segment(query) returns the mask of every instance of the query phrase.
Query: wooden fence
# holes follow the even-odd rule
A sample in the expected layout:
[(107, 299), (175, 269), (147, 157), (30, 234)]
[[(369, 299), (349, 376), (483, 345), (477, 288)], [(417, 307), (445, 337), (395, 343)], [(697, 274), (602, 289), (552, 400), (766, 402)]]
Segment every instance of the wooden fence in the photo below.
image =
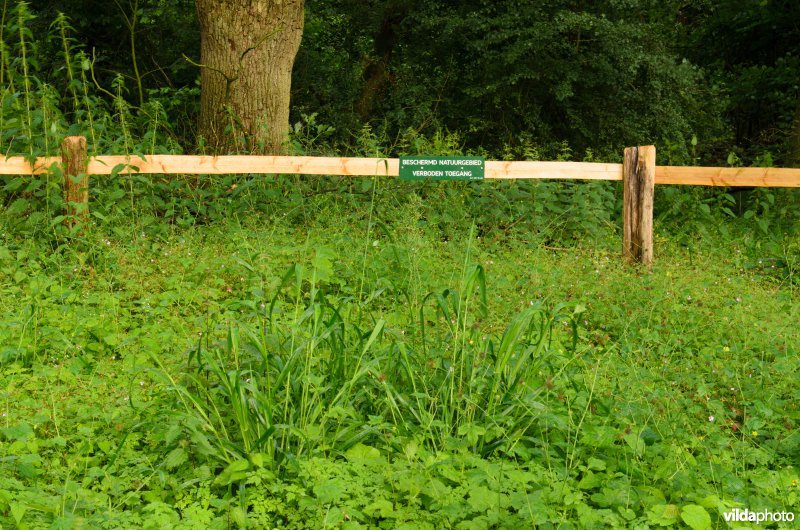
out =
[[(743, 168), (655, 166), (656, 153), (654, 145), (626, 148), (623, 164), (572, 162), (497, 161), (485, 161), (485, 179), (566, 179), (623, 181), (623, 256), (630, 261), (651, 265), (653, 260), (652, 226), (654, 186), (664, 184), (739, 187), (800, 187), (800, 169), (768, 168)], [(85, 137), (68, 137), (62, 142), (62, 157), (42, 157), (31, 163), (23, 157), (10, 157), (0, 161), (0, 175), (33, 175), (45, 173), (54, 163), (61, 164), (65, 175), (65, 196), (70, 215), (86, 215), (88, 211), (88, 176), (118, 174), (289, 174), (398, 177), (400, 160), (388, 158), (309, 157), (303, 156), (209, 156), (172, 155), (132, 156), (99, 156), (88, 158)]]

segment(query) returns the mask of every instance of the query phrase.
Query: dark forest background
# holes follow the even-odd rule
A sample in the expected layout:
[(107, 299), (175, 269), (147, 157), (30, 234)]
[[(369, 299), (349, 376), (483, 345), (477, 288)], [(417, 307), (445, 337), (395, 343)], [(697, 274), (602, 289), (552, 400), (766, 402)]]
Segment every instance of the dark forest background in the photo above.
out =
[[(466, 148), (481, 149), (495, 156), (521, 157), (534, 151), (544, 158), (569, 148), (577, 157), (618, 158), (626, 145), (657, 143), (662, 164), (729, 164), (797, 166), (800, 162), (800, 4), (790, 0), (690, 1), (607, 0), (592, 2), (557, 0), (534, 1), (344, 0), (335, 2), (308, 0), (303, 42), (294, 68), (292, 122), (331, 146), (348, 146), (366, 124), (389, 145), (413, 142), (414, 135), (456, 131)], [(158, 101), (168, 113), (170, 129), (180, 145), (191, 151), (196, 144), (194, 132), (199, 100), (199, 69), (188, 60), (199, 61), (199, 32), (192, 0), (147, 0), (91, 1), (39, 0), (29, 6), (40, 79), (58, 86), (63, 73), (62, 43), (52, 27), (60, 12), (66, 15), (74, 45), (93, 58), (96, 83), (109, 88), (120, 73), (127, 99), (134, 105)]]

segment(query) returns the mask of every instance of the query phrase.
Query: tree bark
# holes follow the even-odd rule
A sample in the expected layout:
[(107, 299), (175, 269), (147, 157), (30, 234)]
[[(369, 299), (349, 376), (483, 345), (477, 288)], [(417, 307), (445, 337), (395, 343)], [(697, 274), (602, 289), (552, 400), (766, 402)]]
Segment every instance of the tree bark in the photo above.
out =
[(199, 131), (208, 146), (216, 151), (245, 150), (252, 152), (279, 154), (284, 152), (289, 123), (290, 90), (292, 69), (302, 36), (304, 21), (304, 0), (195, 0), (201, 32), (201, 105)]
[(89, 177), (87, 171), (88, 159), (86, 138), (81, 136), (70, 136), (63, 139), (61, 146), (61, 151), (64, 182), (65, 214), (70, 217), (66, 222), (70, 225), (74, 224), (76, 218), (88, 219)]
[(364, 121), (369, 121), (374, 105), (374, 101), (381, 93), (390, 78), (387, 72), (397, 40), (397, 30), (407, 15), (410, 4), (405, 0), (389, 1), (385, 6), (381, 18), (379, 30), (374, 37), (374, 49), (376, 58), (370, 59), (364, 71), (364, 78), (365, 82), (359, 99), (356, 105), (356, 110)]
[(641, 263), (650, 268), (653, 262), (653, 209), (656, 160), (656, 150), (654, 146), (627, 147), (624, 152), (623, 173), (623, 255), (630, 263)]

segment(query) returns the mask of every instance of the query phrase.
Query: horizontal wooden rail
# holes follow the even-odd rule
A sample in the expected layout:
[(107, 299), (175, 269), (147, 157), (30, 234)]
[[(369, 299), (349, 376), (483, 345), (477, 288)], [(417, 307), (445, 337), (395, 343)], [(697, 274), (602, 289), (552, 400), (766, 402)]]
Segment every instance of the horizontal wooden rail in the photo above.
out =
[(790, 168), (757, 168), (753, 167), (743, 168), (664, 166), (656, 166), (655, 183), (660, 184), (698, 185), (709, 186), (736, 187), (800, 187), (800, 169)]
[[(155, 155), (144, 158), (120, 156), (98, 156), (90, 159), (87, 172), (93, 175), (110, 175), (120, 164), (127, 167), (118, 173), (163, 174), (301, 174), (316, 175), (365, 176), (377, 175), (395, 177), (399, 175), (399, 159), (278, 156), (228, 156)], [(563, 179), (622, 180), (622, 164), (562, 162), (520, 162), (486, 161), (485, 178), (502, 179)], [(12, 157), (0, 163), (0, 174), (42, 174), (54, 163), (60, 163), (62, 159), (53, 157), (37, 159), (34, 168), (22, 157)]]
[[(655, 184), (675, 184), (734, 187), (800, 187), (800, 169), (655, 166), (656, 152), (654, 145), (626, 148), (623, 164), (572, 162), (506, 161), (485, 161), (484, 176), (488, 179), (572, 179), (623, 181), (623, 254), (629, 261), (650, 266), (653, 261), (653, 193)], [(31, 163), (23, 157), (9, 157), (0, 161), (0, 175), (32, 175), (45, 173), (55, 166), (62, 168), (65, 176), (65, 203), (68, 220), (85, 219), (88, 214), (89, 175), (132, 174), (178, 174), (201, 175), (248, 174), (288, 174), (398, 177), (400, 173), (400, 160), (391, 158), (311, 157), (301, 156), (206, 156), (188, 155), (106, 156), (87, 157), (85, 137), (66, 137), (62, 143), (62, 157), (42, 157)]]
[(486, 161), (485, 177), (492, 179), (570, 179), (623, 181), (623, 168), (621, 164), (573, 162), (495, 161)]
[[(93, 175), (109, 175), (122, 164), (127, 167), (118, 173), (162, 174), (293, 174), (359, 176), (399, 176), (399, 159), (330, 157), (281, 156), (233, 156), (153, 155), (142, 158), (135, 156), (99, 156), (90, 158), (87, 173)], [(738, 168), (671, 166), (656, 166), (655, 185), (668, 184), (737, 187), (800, 187), (800, 169), (770, 168)], [(571, 162), (487, 161), (485, 171), (486, 179), (569, 179), (623, 181), (623, 164)], [(11, 157), (0, 161), (0, 175), (28, 175), (45, 173), (52, 165), (61, 163), (61, 157), (39, 157), (33, 166), (24, 157)]]

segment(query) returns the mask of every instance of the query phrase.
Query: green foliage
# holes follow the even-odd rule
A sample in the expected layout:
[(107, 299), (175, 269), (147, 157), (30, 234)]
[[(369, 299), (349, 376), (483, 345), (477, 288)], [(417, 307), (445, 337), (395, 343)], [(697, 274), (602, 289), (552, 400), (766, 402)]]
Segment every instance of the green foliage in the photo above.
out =
[[(798, 511), (796, 411), (797, 334), (791, 284), (776, 284), (769, 269), (747, 269), (745, 247), (709, 247), (697, 240), (692, 265), (680, 245), (667, 241), (652, 276), (620, 267), (616, 250), (534, 250), (512, 233), (501, 243), (456, 229), (449, 244), (440, 240), (438, 230), (417, 225), (412, 211), (370, 235), (366, 268), (362, 274), (364, 219), (329, 230), (337, 208), (319, 211), (316, 221), (254, 219), (251, 225), (200, 226), (154, 237), (129, 232), (87, 235), (87, 244), (50, 252), (48, 242), (0, 232), (0, 281), (6, 317), (0, 325), (0, 439), (0, 521), (3, 525), (172, 528), (371, 526), (476, 527), (565, 526), (595, 528), (686, 524), (698, 528), (723, 524), (722, 513), (736, 506)], [(300, 228), (309, 242), (294, 244)], [(560, 299), (574, 303), (558, 310)]]
[[(660, 187), (656, 201), (657, 262), (653, 274), (618, 266), (620, 191), (618, 184), (533, 182), (405, 183), (384, 179), (224, 176), (212, 178), (130, 176), (120, 164), (110, 177), (92, 180), (91, 221), (71, 228), (64, 220), (60, 168), (54, 165), (38, 177), (3, 177), (0, 209), (0, 526), (35, 528), (217, 528), (244, 527), (518, 528), (717, 527), (732, 507), (800, 511), (798, 422), (796, 281), (800, 267), (796, 192), (768, 188), (748, 192)], [(618, 160), (622, 145), (659, 141), (660, 163), (785, 164), (797, 68), (790, 21), (767, 3), (742, 6), (611, 1), (581, 8), (565, 2), (400, 2), (308, 2), (306, 38), (296, 68), (293, 150), (312, 155), (474, 154), (508, 160)], [(192, 150), (196, 70), (178, 57), (196, 45), (191, 1), (67, 2), (4, 2), (0, 39), (0, 149), (9, 155), (54, 156), (64, 135), (87, 135), (91, 153), (148, 154)], [(675, 34), (706, 46), (686, 55), (705, 70), (681, 59)], [(773, 24), (789, 37), (772, 57)], [(133, 39), (140, 43), (137, 66), (130, 52)], [(725, 61), (712, 65), (713, 43)]]
[[(482, 267), (473, 268), (464, 276), (463, 294), (450, 290), (425, 296), (419, 309), (419, 322), (396, 322), (402, 333), (385, 329), (385, 321), (375, 315), (365, 316), (357, 305), (325, 295), (321, 286), (333, 280), (329, 262), (319, 249), (308, 292), (303, 292), (304, 270), (295, 266), (280, 283), (290, 288), (286, 302), (280, 294), (260, 302), (259, 327), (230, 327), (225, 344), (208, 349), (203, 340), (188, 360), (194, 372), (183, 383), (172, 379), (164, 368), (159, 372), (169, 393), (176, 395), (176, 402), (167, 408), (168, 425), (182, 424), (198, 453), (228, 467), (257, 458), (261, 466), (282, 467), (296, 458), (347, 450), (355, 444), (381, 442), (387, 430), (434, 448), (446, 448), (453, 439), (462, 439), (479, 454), (524, 452), (532, 411), (542, 406), (537, 399), (543, 388), (527, 385), (546, 361), (557, 376), (561, 362), (549, 360), (558, 344), (553, 329), (557, 322), (571, 323), (573, 347), (577, 339), (577, 324), (561, 306), (552, 311), (533, 306), (514, 318), (502, 336), (494, 337), (474, 319), (486, 313), (485, 281)], [(364, 329), (358, 322), (348, 322), (347, 314), (375, 323)], [(381, 293), (373, 293), (368, 298), (374, 301)]]
[[(670, 150), (673, 162), (719, 164), (733, 151), (749, 165), (768, 150), (780, 166), (797, 162), (798, 89), (797, 6), (788, 1), (747, 3), (608, 1), (583, 5), (557, 0), (520, 4), (513, 2), (468, 2), (457, 5), (439, 1), (384, 0), (329, 2), (307, 1), (304, 37), (294, 70), (292, 124), (317, 112), (318, 122), (332, 125), (334, 145), (349, 145), (364, 122), (384, 131), (387, 138), (397, 138), (409, 127), (427, 133), (444, 128), (463, 131), (469, 149), (482, 148), (499, 155), (506, 146), (521, 146), (527, 137), (542, 147), (565, 141), (580, 152), (592, 147), (600, 159), (618, 158), (622, 147), (654, 142)], [(175, 135), (185, 149), (194, 149), (194, 126), (198, 104), (197, 68), (182, 57), (198, 62), (199, 32), (192, 0), (141, 0), (122, 2), (43, 0), (33, 6), (31, 50), (38, 49), (39, 79), (52, 86), (73, 85), (63, 92), (75, 107), (79, 69), (63, 67), (64, 34), (71, 46), (92, 56), (99, 85), (108, 87), (119, 72), (134, 88), (134, 102), (160, 100)], [(58, 21), (51, 38), (43, 38), (53, 20)], [(62, 32), (66, 19), (75, 31)]]
[[(668, 8), (657, 14), (649, 2), (632, 2), (623, 7), (612, 1), (581, 8), (568, 2), (552, 1), (520, 5), (514, 2), (477, 2), (455, 5), (434, 0), (412, 3), (400, 1), (374, 2), (366, 17), (362, 3), (346, 2), (336, 6), (310, 1), (307, 14), (312, 26), (298, 61), (295, 85), (313, 86), (312, 93), (343, 83), (342, 69), (362, 64), (362, 86), (342, 89), (338, 98), (305, 107), (304, 92), (300, 92), (301, 112), (320, 111), (323, 120), (342, 130), (352, 129), (352, 111), (341, 108), (329, 113), (330, 101), (347, 102), (395, 136), (409, 125), (421, 131), (444, 127), (464, 131), (469, 147), (480, 147), (497, 152), (527, 136), (541, 146), (565, 141), (580, 150), (593, 147), (603, 158), (616, 157), (624, 146), (667, 140), (687, 145), (693, 132), (702, 131), (704, 138), (720, 135), (720, 89), (706, 86), (704, 73), (679, 57), (670, 41), (676, 31)], [(319, 17), (332, 21), (323, 26), (334, 34), (319, 31)], [(351, 38), (334, 46), (329, 43), (346, 35)], [(335, 59), (328, 50), (337, 50)]]
[(711, 73), (714, 84), (724, 88), (726, 95), (725, 116), (730, 124), (733, 138), (729, 140), (728, 149), (732, 149), (748, 163), (754, 162), (768, 149), (781, 166), (796, 166), (800, 160), (797, 141), (800, 128), (797, 79), (800, 66), (800, 34), (794, 22), (800, 14), (797, 2), (780, 1), (728, 3), (700, 2), (684, 8), (686, 38), (682, 39), (686, 55)]

